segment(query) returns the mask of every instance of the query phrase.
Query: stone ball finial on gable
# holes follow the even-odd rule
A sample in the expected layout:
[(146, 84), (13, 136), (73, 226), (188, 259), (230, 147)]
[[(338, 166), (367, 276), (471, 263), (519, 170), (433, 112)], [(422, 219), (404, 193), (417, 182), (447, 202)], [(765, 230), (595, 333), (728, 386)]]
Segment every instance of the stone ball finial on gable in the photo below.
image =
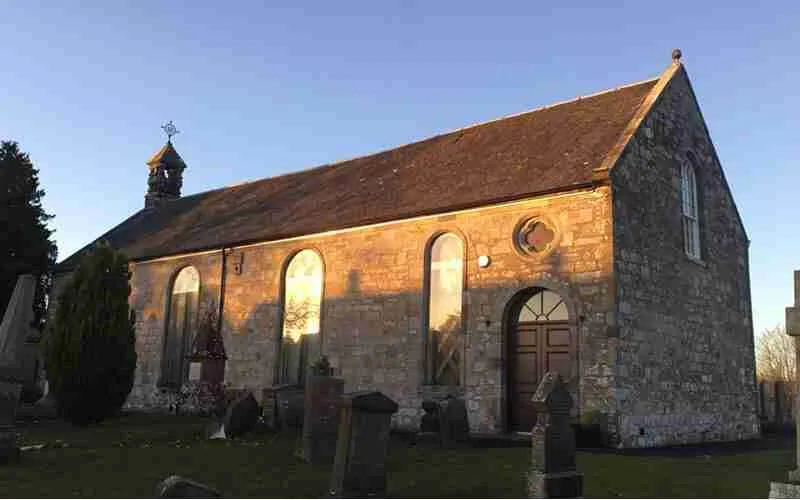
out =
[(679, 48), (675, 48), (672, 52), (672, 58), (673, 62), (677, 63), (680, 62), (681, 56), (682, 58), (682, 53), (680, 49)]

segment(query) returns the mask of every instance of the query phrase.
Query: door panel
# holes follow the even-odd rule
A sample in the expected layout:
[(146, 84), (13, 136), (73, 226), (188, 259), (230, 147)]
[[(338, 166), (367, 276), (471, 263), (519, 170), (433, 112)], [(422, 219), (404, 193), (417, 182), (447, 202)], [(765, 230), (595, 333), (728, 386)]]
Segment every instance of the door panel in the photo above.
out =
[(509, 386), (509, 422), (511, 430), (530, 431), (536, 421), (536, 414), (531, 400), (542, 378), (547, 371), (557, 371), (568, 386), (572, 386), (575, 355), (575, 346), (569, 326), (563, 322), (520, 322), (510, 331), (508, 376)]

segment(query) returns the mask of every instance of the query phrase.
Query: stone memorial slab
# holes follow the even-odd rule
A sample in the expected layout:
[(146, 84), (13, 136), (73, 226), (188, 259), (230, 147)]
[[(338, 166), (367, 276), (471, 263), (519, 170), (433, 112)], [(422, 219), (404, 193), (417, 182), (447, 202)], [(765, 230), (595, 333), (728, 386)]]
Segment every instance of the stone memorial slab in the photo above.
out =
[(156, 497), (161, 498), (221, 498), (222, 496), (218, 491), (205, 485), (195, 481), (174, 475), (162, 481), (157, 487)]
[(386, 469), (386, 460), (390, 429), (391, 415), (398, 411), (398, 404), (380, 392), (357, 392), (343, 396), (342, 401), (337, 446), (331, 482), (330, 495), (335, 497), (360, 498), (385, 495), (387, 486)]
[(8, 382), (0, 381), (0, 463), (4, 463), (16, 461), (19, 456), (19, 450), (16, 445), (15, 432), (15, 417), (21, 391), (21, 384)]
[[(770, 482), (769, 498), (800, 498), (800, 411), (795, 411), (795, 425), (797, 430), (796, 437), (796, 468), (788, 472), (788, 482)], [(794, 338), (795, 350), (795, 354), (800, 360), (800, 271), (795, 270), (794, 273), (794, 287), (795, 291), (794, 306), (786, 308), (786, 333)], [(800, 389), (800, 362), (796, 367), (796, 383)], [(800, 390), (796, 390), (796, 408), (800, 403)]]
[(287, 385), (282, 387), (276, 392), (277, 412), (277, 419), (279, 427), (283, 429), (290, 428), (302, 428), (304, 420), (304, 406), (305, 398), (304, 387), (296, 385)]
[(189, 363), (189, 368), (188, 381), (199, 381), (201, 378), (201, 372), (202, 366), (201, 362), (193, 361)]
[(322, 375), (310, 375), (306, 381), (304, 421), (302, 437), (302, 458), (311, 463), (332, 464), (335, 458), (341, 398), (343, 394), (344, 382), (341, 378)]
[(237, 437), (253, 429), (257, 422), (259, 414), (259, 406), (252, 392), (249, 391), (235, 399), (227, 409), (224, 420), (224, 426), (225, 434), (229, 437)]
[(546, 372), (532, 399), (533, 405), (537, 412), (537, 422), (531, 433), (532, 457), (531, 468), (528, 478), (528, 490), (529, 498), (574, 498), (582, 496), (583, 475), (576, 471), (575, 456), (575, 440), (570, 418), (573, 401), (568, 389), (557, 372)]
[(445, 399), (439, 402), (439, 422), (441, 446), (450, 447), (458, 443), (463, 443), (469, 441), (469, 425), (466, 405), (463, 399), (448, 395)]

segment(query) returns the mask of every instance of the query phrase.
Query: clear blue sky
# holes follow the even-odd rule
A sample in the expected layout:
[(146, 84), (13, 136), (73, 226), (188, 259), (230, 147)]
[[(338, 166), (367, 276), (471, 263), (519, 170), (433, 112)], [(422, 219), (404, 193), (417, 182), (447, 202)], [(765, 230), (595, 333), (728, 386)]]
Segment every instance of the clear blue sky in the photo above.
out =
[(62, 259), (142, 207), (147, 175), (145, 161), (164, 143), (160, 125), (171, 118), (182, 132), (174, 142), (188, 164), (183, 193), (192, 193), (365, 154), (466, 125), (658, 75), (667, 67), (672, 47), (682, 47), (686, 65), (751, 239), (751, 279), (756, 333), (783, 321), (784, 307), (792, 302), (792, 270), (800, 267), (800, 206), (798, 202), (800, 121), (800, 4), (796, 2), (625, 2), (609, 8), (596, 7), (600, 3), (456, 1), (350, 2), (219, 2), (21, 2), (0, 0), (0, 138), (17, 140), (39, 168), (46, 210), (57, 215), (53, 222)]

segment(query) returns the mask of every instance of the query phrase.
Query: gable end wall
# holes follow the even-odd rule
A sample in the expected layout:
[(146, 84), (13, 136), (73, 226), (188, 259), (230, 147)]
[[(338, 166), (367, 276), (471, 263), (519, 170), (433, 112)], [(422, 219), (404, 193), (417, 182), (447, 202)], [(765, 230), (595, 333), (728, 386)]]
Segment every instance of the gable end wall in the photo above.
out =
[[(620, 338), (616, 369), (618, 417), (617, 428), (621, 446), (649, 446), (708, 441), (747, 439), (759, 435), (748, 265), (748, 242), (685, 72), (682, 68), (670, 81), (612, 171), (614, 219), (614, 268), (618, 286), (618, 319)], [(680, 190), (680, 157), (690, 150), (696, 159), (703, 261), (693, 261), (684, 253)]]

